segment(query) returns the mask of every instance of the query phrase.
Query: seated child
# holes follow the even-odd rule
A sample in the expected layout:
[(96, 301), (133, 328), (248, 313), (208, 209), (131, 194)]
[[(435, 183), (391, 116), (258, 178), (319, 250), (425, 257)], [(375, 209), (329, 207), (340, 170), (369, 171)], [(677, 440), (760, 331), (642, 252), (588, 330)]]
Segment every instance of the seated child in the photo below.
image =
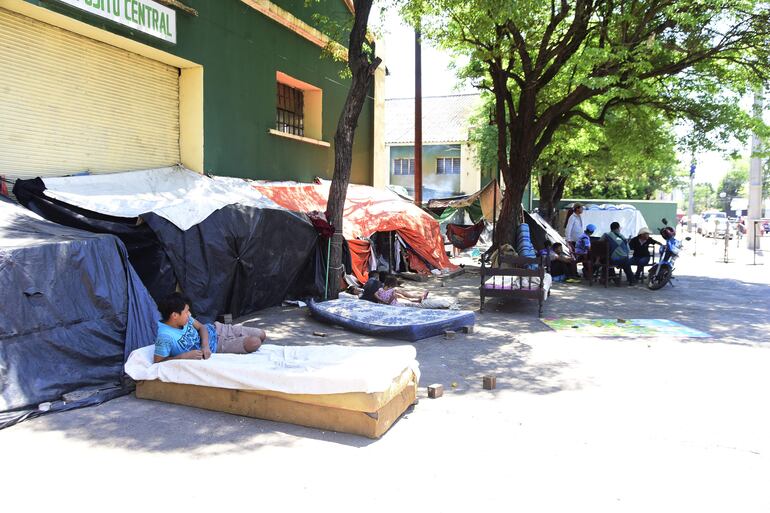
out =
[(212, 353), (227, 353), (244, 354), (256, 351), (266, 338), (265, 332), (258, 328), (251, 328), (240, 325), (222, 324), (218, 322), (211, 324), (201, 324), (190, 315), (190, 301), (178, 293), (174, 293), (157, 304), (162, 318), (158, 323), (158, 332), (155, 342), (154, 364), (173, 359), (208, 359)]
[(409, 292), (399, 288), (398, 279), (394, 276), (388, 276), (385, 280), (383, 286), (373, 294), (380, 303), (391, 305), (400, 305), (398, 299), (404, 300), (408, 303), (421, 303), (428, 295), (427, 291), (423, 293), (413, 292)]

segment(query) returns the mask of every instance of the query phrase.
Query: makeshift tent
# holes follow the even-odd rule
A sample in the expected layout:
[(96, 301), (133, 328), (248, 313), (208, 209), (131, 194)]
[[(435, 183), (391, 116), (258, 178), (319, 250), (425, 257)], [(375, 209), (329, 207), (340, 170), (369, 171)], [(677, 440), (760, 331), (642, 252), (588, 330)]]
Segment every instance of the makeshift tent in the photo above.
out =
[(241, 179), (204, 176), (180, 167), (132, 172), (17, 181), (13, 191), (25, 206), (54, 222), (102, 233), (113, 233), (126, 242), (132, 263), (136, 262), (140, 276), (157, 300), (179, 287), (191, 299), (196, 317), (203, 321), (213, 321), (218, 314), (228, 313), (238, 316), (281, 303), (300, 273), (311, 260), (317, 237), (315, 229), (305, 216), (288, 211), (263, 196)]
[(138, 218), (124, 218), (104, 215), (50, 198), (45, 194), (46, 187), (42, 179), (36, 178), (29, 180), (17, 180), (13, 191), (20, 203), (42, 217), (58, 224), (96, 233), (112, 234), (120, 238), (127, 250), (131, 264), (152, 296), (157, 300), (173, 292), (177, 286), (171, 263), (156, 235), (147, 224), (141, 223)]
[(531, 241), (538, 250), (548, 247), (557, 242), (561, 243), (565, 251), (572, 251), (567, 242), (539, 213), (535, 212), (529, 213), (525, 211), (524, 216), (526, 222), (529, 227)]
[[(502, 198), (502, 194), (495, 179), (480, 190), (470, 195), (439, 199), (433, 199), (429, 201), (427, 206), (430, 210), (438, 212), (442, 221), (449, 218), (459, 211), (467, 213), (474, 224), (483, 218), (488, 221), (492, 221), (495, 216), (495, 211), (499, 214)], [(497, 206), (494, 205), (497, 200)]]
[[(396, 232), (407, 246), (407, 253), (413, 257), (410, 261), (410, 266), (414, 267), (455, 270), (456, 266), (451, 263), (445, 253), (438, 222), (427, 213), (412, 203), (405, 201), (393, 192), (362, 185), (349, 185), (345, 204), (343, 234), (350, 246), (354, 274), (359, 281), (365, 282), (368, 276), (370, 257), (370, 245), (363, 240), (378, 232)], [(286, 209), (299, 212), (325, 211), (331, 182), (320, 181), (312, 184), (288, 182), (253, 182), (254, 188)]]
[[(616, 205), (603, 204), (603, 205), (586, 204), (581, 215), (584, 227), (590, 224), (594, 224), (597, 228), (593, 236), (599, 236), (610, 231), (610, 226), (612, 222), (618, 222), (621, 228), (621, 232), (625, 237), (630, 238), (636, 236), (641, 228), (648, 227), (647, 223), (642, 213), (633, 206), (624, 204)], [(560, 217), (562, 226), (566, 226), (566, 218), (567, 210), (560, 211)]]
[[(133, 349), (153, 343), (158, 315), (155, 304), (129, 263), (125, 248), (117, 237), (86, 232), (51, 223), (17, 205), (2, 201), (0, 205), (0, 288), (3, 298), (0, 314), (0, 429), (41, 412), (36, 405), (50, 401), (54, 411), (100, 402), (129, 391), (121, 382), (124, 362)], [(62, 395), (83, 389), (100, 390), (86, 399), (61, 402)]]
[[(441, 229), (453, 246), (460, 249), (465, 249), (475, 246), (479, 240), (486, 241), (491, 240), (491, 223), (500, 208), (502, 196), (496, 181), (492, 181), (480, 190), (470, 195), (430, 200), (428, 204), (428, 209), (439, 218)], [(497, 205), (494, 204), (497, 197)]]

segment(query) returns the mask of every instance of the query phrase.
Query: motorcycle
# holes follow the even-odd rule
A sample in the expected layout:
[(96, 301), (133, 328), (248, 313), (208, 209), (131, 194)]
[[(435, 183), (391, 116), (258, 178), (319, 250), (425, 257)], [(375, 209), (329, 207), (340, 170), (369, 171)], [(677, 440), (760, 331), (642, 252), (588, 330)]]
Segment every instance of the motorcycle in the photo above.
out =
[[(654, 264), (650, 269), (648, 276), (648, 288), (651, 290), (659, 290), (669, 283), (673, 280), (673, 273), (676, 261), (682, 249), (682, 243), (676, 239), (676, 232), (673, 227), (668, 226), (668, 221), (664, 218), (662, 222), (665, 226), (660, 230), (660, 234), (665, 241), (665, 244), (660, 246), (659, 251), (660, 258), (658, 263)], [(690, 241), (691, 237), (686, 237), (685, 240)]]

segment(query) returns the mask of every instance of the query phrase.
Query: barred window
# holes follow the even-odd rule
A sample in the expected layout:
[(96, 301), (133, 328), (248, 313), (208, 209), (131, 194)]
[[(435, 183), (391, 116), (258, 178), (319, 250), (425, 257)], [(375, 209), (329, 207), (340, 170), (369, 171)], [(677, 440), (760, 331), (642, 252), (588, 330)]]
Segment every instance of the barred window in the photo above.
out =
[(393, 175), (415, 175), (415, 158), (397, 158), (393, 160)]
[(282, 83), (278, 82), (277, 89), (276, 130), (299, 136), (304, 136), (304, 102), (303, 91), (292, 87)]
[(436, 171), (437, 174), (453, 174), (457, 175), (461, 174), (460, 158), (437, 158)]

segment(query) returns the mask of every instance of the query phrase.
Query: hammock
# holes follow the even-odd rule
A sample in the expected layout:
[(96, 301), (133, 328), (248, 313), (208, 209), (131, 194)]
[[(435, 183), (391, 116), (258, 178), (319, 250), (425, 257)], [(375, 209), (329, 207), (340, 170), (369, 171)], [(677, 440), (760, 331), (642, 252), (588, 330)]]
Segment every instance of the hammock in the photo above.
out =
[(454, 247), (461, 249), (466, 249), (474, 246), (478, 243), (479, 238), (485, 227), (485, 223), (483, 219), (474, 225), (465, 225), (447, 224), (446, 229), (447, 237)]

